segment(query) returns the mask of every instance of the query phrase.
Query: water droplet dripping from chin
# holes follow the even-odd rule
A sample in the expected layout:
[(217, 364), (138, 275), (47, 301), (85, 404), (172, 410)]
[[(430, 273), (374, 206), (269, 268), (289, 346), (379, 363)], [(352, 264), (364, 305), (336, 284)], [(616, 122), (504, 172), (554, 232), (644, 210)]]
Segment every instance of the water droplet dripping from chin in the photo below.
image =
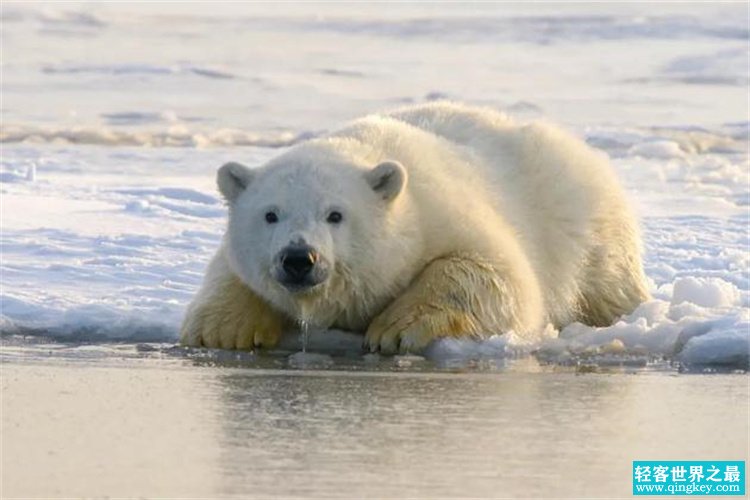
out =
[(308, 321), (302, 320), (300, 322), (301, 335), (302, 347), (302, 353), (306, 353), (309, 336), (310, 325)]
[(299, 323), (301, 335), (302, 351), (304, 353), (306, 353), (307, 347), (309, 340), (310, 333), (311, 327), (309, 306), (303, 303), (301, 306), (300, 313)]

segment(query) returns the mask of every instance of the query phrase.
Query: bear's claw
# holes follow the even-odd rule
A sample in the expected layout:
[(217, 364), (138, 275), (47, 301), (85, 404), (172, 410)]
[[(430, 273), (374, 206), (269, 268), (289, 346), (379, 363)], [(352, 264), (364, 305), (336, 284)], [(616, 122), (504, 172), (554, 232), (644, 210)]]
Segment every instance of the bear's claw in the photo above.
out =
[(468, 314), (458, 311), (440, 308), (436, 306), (420, 306), (400, 315), (398, 310), (393, 311), (387, 310), (375, 319), (368, 329), (365, 338), (365, 347), (372, 352), (378, 351), (385, 354), (408, 353), (419, 353), (434, 340), (441, 337), (473, 336), (476, 329), (473, 321)]
[(282, 316), (235, 278), (229, 275), (222, 285), (203, 301), (197, 301), (188, 309), (181, 331), (181, 344), (190, 346), (215, 348), (251, 350), (256, 347), (270, 348), (277, 344), (285, 327), (285, 322)]
[(268, 348), (276, 345), (281, 335), (281, 325), (274, 325), (265, 320), (266, 325), (252, 325), (253, 321), (249, 317), (217, 318), (214, 314), (199, 311), (192, 314), (183, 326), (181, 334), (181, 342), (185, 345), (200, 347), (248, 350), (258, 347)]

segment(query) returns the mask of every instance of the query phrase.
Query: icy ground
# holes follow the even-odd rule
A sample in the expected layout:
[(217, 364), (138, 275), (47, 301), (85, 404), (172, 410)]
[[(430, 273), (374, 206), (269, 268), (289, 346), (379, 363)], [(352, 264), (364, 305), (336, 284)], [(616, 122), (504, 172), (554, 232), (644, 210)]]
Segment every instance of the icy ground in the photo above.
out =
[[(3, 86), (0, 189), (2, 197), (2, 334), (24, 334), (73, 341), (175, 342), (183, 309), (194, 293), (223, 230), (225, 209), (214, 188), (214, 169), (229, 159), (258, 165), (291, 144), (360, 114), (410, 102), (447, 98), (494, 106), (522, 120), (544, 118), (561, 123), (609, 154), (641, 217), (645, 244), (645, 263), (654, 298), (611, 327), (596, 329), (575, 324), (528, 341), (508, 335), (481, 342), (444, 340), (434, 344), (425, 356), (440, 363), (481, 364), (532, 355), (542, 361), (562, 364), (648, 366), (667, 360), (686, 368), (747, 369), (750, 331), (750, 224), (747, 5), (655, 4), (643, 13), (643, 5), (513, 6), (393, 6), (383, 10), (361, 5), (276, 9), (266, 6), (227, 6), (219, 15), (198, 5), (178, 11), (170, 5), (40, 5), (3, 5)], [(356, 350), (358, 337), (335, 332), (313, 334), (314, 348)]]

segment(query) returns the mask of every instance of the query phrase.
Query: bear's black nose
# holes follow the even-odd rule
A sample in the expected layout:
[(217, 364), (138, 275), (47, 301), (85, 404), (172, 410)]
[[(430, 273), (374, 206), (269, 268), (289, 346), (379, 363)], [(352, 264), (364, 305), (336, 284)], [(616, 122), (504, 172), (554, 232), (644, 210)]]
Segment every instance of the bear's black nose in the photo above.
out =
[(311, 247), (305, 246), (304, 247), (290, 248), (286, 249), (281, 257), (281, 264), (290, 281), (300, 282), (304, 280), (313, 268), (317, 260), (317, 253)]

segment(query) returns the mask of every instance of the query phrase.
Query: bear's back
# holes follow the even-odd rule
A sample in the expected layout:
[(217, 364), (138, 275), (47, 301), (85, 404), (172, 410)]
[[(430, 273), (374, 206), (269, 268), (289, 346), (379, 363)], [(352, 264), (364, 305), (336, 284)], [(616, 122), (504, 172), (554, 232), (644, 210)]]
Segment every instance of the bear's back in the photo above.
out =
[(383, 116), (402, 122), (437, 137), (466, 159), (462, 172), (452, 171), (454, 181), (460, 182), (459, 177), (476, 176), (489, 194), (496, 209), (529, 240), (546, 247), (550, 237), (562, 237), (556, 232), (580, 232), (604, 203), (616, 209), (627, 211), (623, 193), (606, 157), (572, 135), (556, 127), (543, 123), (519, 124), (501, 112), (485, 108), (477, 108), (449, 102), (436, 102), (396, 110)]
[[(470, 167), (482, 180), (496, 211), (513, 227), (547, 294), (546, 301), (552, 318), (564, 318), (571, 312), (580, 293), (578, 280), (581, 262), (587, 259), (600, 236), (590, 237), (610, 230), (611, 221), (616, 221), (624, 233), (637, 234), (635, 221), (614, 173), (605, 156), (593, 150), (581, 140), (553, 126), (543, 123), (519, 124), (500, 112), (484, 108), (476, 108), (448, 102), (438, 102), (395, 110), (383, 116), (400, 121), (447, 141), (471, 156)], [(617, 243), (631, 236), (612, 238)]]
[(485, 108), (470, 107), (455, 103), (441, 101), (398, 109), (383, 115), (403, 122), (446, 139), (452, 142), (464, 145), (470, 145), (483, 138), (492, 137), (497, 138), (498, 133), (507, 132), (514, 128), (514, 122), (506, 115), (500, 112)]

